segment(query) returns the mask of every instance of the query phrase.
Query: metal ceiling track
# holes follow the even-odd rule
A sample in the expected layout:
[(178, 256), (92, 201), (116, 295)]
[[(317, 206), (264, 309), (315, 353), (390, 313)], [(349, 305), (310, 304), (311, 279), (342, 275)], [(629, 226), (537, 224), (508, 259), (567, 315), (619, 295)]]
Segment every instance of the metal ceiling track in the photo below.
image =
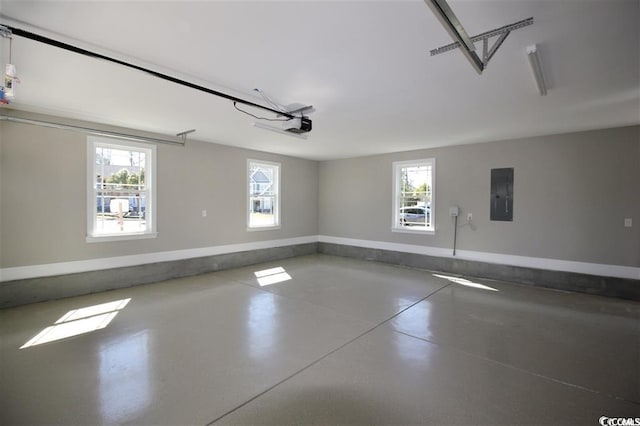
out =
[[(454, 40), (455, 42), (430, 51), (431, 56), (454, 50), (459, 48), (471, 64), (474, 69), (480, 74), (486, 69), (488, 63), (498, 49), (502, 44), (510, 32), (533, 24), (533, 17), (528, 18), (521, 21), (485, 32), (472, 37), (469, 37), (464, 28), (445, 0), (424, 0)], [(482, 51), (482, 57), (480, 57), (476, 51), (475, 43), (481, 40), (483, 44)], [(497, 36), (497, 40), (489, 47), (489, 40)]]
[(75, 53), (94, 58), (103, 60), (133, 69), (147, 73), (155, 77), (177, 84), (197, 90), (238, 103), (268, 111), (278, 115), (292, 119), (297, 117), (290, 113), (281, 111), (211, 89), (146, 68), (94, 52), (37, 34), (7, 25), (0, 24), (0, 36), (5, 37), (18, 36), (52, 46)]
[(116, 132), (107, 130), (75, 125), (50, 121), (12, 116), (4, 113), (0, 113), (0, 121), (7, 121), (38, 126), (78, 132), (93, 135), (142, 142), (146, 142), (168, 144), (172, 145), (185, 146), (186, 142), (186, 135), (196, 130), (189, 130), (175, 135), (181, 139), (177, 140), (165, 139), (160, 138)]

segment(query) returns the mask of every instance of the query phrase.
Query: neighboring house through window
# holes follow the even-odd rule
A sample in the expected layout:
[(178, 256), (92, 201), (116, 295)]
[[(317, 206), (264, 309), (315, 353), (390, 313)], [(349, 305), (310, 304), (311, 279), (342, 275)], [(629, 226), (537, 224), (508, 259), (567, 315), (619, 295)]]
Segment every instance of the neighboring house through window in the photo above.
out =
[(280, 226), (279, 182), (280, 168), (280, 164), (276, 163), (254, 160), (248, 160), (248, 215), (247, 219), (248, 229), (272, 229)]
[(88, 141), (88, 151), (87, 162), (88, 166), (87, 223), (87, 242), (156, 237), (155, 221), (155, 160), (156, 146), (108, 138), (89, 136)]
[(434, 220), (435, 204), (434, 193), (435, 159), (425, 159), (421, 160), (393, 162), (394, 195), (393, 206), (393, 221), (392, 230), (403, 232), (431, 232), (435, 231)]

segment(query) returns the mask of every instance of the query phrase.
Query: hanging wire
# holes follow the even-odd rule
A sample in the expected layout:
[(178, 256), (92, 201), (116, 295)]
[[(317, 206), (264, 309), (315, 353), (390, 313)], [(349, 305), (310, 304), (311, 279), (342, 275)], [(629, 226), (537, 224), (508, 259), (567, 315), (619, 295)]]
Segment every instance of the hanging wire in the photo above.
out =
[(269, 121), (288, 121), (292, 120), (292, 118), (272, 119), (273, 118), (260, 117), (241, 109), (237, 106), (235, 101), (234, 100), (233, 105), (235, 109), (241, 112), (257, 119)]

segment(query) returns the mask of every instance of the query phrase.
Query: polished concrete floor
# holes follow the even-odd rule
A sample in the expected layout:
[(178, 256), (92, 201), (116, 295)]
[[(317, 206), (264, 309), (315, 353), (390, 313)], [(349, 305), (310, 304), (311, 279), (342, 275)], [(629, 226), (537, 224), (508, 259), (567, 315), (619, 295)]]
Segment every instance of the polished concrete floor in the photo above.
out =
[(545, 424), (598, 425), (600, 417), (640, 417), (640, 303), (461, 277), (323, 255), (312, 255), (266, 264), (0, 311), (0, 424), (146, 424), (150, 425), (261, 424)]

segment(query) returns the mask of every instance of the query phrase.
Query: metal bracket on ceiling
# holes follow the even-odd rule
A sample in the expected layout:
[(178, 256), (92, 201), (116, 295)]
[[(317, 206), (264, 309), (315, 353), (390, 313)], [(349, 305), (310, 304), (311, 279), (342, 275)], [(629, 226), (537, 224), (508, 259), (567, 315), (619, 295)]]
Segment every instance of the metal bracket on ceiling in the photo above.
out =
[(196, 129), (190, 129), (176, 134), (176, 136), (180, 137), (182, 139), (182, 143), (183, 145), (186, 144), (187, 135), (196, 131)]
[(311, 113), (315, 111), (314, 107), (311, 105), (306, 105), (304, 106), (298, 106), (292, 109), (288, 109), (286, 106), (285, 108), (287, 108), (286, 111), (290, 114), (294, 114), (292, 115), (298, 114), (302, 115)]
[[(483, 41), (483, 62), (486, 64), (500, 46), (504, 40), (510, 33), (511, 31), (525, 27), (529, 25), (533, 24), (533, 16), (524, 20), (479, 34), (470, 38), (473, 43), (480, 41)], [(454, 50), (460, 47), (460, 43), (455, 42), (430, 51), (430, 55), (433, 56), (453, 50)], [(487, 50), (489, 39), (497, 36), (498, 38), (490, 49)]]
[[(460, 48), (462, 52), (467, 58), (478, 73), (481, 74), (486, 67), (489, 61), (504, 41), (511, 31), (519, 29), (533, 24), (533, 17), (508, 25), (485, 32), (472, 37), (469, 37), (462, 25), (446, 2), (445, 0), (424, 0), (441, 22), (450, 35), (457, 41), (430, 51), (431, 56), (443, 53)], [(482, 40), (483, 45), (482, 58), (477, 55), (474, 43)], [(489, 46), (489, 38), (498, 37), (490, 48)]]
[(26, 116), (13, 115), (6, 111), (0, 112), (0, 121), (6, 121), (39, 126), (43, 127), (59, 129), (79, 132), (92, 135), (142, 142), (158, 143), (185, 146), (185, 142), (179, 142), (175, 140), (159, 138), (151, 136), (145, 136), (128, 133), (123, 133), (107, 130), (92, 127), (88, 127), (77, 125), (68, 124), (60, 122), (48, 121), (35, 118), (30, 118)]
[(0, 25), (0, 37), (6, 38), (10, 38), (12, 37), (12, 33), (10, 29), (7, 27), (3, 25)]

